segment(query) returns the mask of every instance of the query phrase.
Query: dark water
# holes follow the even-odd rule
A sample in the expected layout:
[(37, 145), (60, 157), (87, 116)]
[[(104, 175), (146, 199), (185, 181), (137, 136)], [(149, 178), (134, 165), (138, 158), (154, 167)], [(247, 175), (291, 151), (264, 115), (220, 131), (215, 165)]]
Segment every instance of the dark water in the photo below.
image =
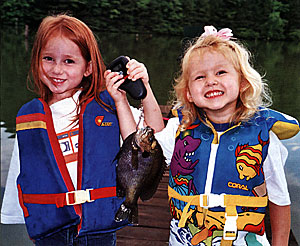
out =
[[(178, 69), (178, 58), (181, 54), (181, 49), (184, 38), (180, 37), (158, 36), (138, 36), (130, 34), (121, 34), (97, 33), (101, 52), (105, 63), (109, 63), (113, 59), (122, 54), (138, 60), (145, 64), (149, 72), (152, 88), (160, 104), (166, 104), (169, 98), (168, 92), (171, 88), (174, 76)], [(299, 60), (300, 54), (300, 46), (296, 43), (259, 41), (259, 42), (248, 41), (244, 43), (250, 49), (254, 56), (253, 62), (258, 71), (265, 76), (268, 81), (273, 94), (273, 108), (291, 115), (300, 120), (300, 112), (297, 107), (300, 103), (300, 64)], [(14, 132), (14, 123), (16, 114), (20, 106), (35, 96), (34, 94), (28, 91), (26, 87), (26, 80), (30, 57), (30, 51), (33, 37), (31, 35), (27, 41), (22, 34), (17, 35), (14, 30), (6, 30), (1, 32), (1, 120), (9, 130), (10, 132)]]
[[(104, 61), (108, 64), (111, 60), (120, 55), (126, 55), (144, 63), (148, 70), (150, 77), (150, 83), (160, 105), (168, 102), (174, 76), (178, 69), (178, 58), (181, 54), (184, 37), (154, 36), (148, 36), (121, 34), (97, 33), (101, 51)], [(4, 188), (9, 162), (15, 128), (15, 119), (18, 109), (26, 102), (36, 96), (26, 88), (26, 80), (30, 57), (30, 51), (33, 37), (32, 35), (26, 40), (22, 34), (16, 34), (15, 30), (1, 30), (1, 150), (1, 197)], [(254, 56), (253, 63), (258, 71), (265, 76), (273, 93), (273, 104), (272, 108), (293, 116), (300, 120), (300, 113), (299, 109), (300, 101), (300, 64), (299, 60), (300, 54), (300, 46), (296, 43), (281, 42), (247, 41), (245, 44), (250, 50)], [(299, 160), (300, 156), (300, 136), (284, 142), (290, 153), (286, 168), (287, 177), (292, 201), (292, 223), (293, 231), (299, 242), (300, 239), (299, 231), (300, 221), (300, 198), (299, 194), (300, 180)], [(1, 245), (28, 245), (32, 244), (27, 238), (24, 226), (1, 225)], [(14, 237), (14, 231), (20, 236)]]

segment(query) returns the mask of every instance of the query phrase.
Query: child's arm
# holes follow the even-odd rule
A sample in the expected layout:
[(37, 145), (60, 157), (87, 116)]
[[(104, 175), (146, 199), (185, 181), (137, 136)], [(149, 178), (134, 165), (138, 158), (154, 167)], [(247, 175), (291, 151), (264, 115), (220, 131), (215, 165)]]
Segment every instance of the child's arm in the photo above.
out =
[(106, 86), (109, 93), (113, 99), (115, 103), (116, 108), (119, 121), (119, 125), (122, 138), (122, 139), (126, 139), (126, 137), (136, 130), (136, 124), (133, 116), (126, 96), (126, 92), (121, 90), (118, 90), (118, 87), (124, 82), (123, 75), (119, 75), (118, 73), (108, 70), (104, 72), (104, 77), (106, 81)]
[[(115, 103), (119, 120), (121, 134), (123, 139), (136, 130), (136, 124), (133, 117), (125, 92), (117, 88), (124, 82), (123, 75), (119, 75), (118, 73), (107, 70), (104, 74), (106, 81), (107, 90), (115, 101)], [(157, 102), (155, 98), (149, 83), (149, 78), (147, 70), (144, 64), (140, 63), (133, 59), (127, 63), (128, 74), (130, 79), (134, 81), (141, 78), (147, 90), (147, 95), (143, 102), (145, 122), (157, 132), (163, 129), (164, 125), (162, 116), (161, 111)]]
[[(113, 99), (114, 99), (116, 107), (119, 120), (120, 129), (123, 140), (129, 135), (136, 130), (136, 123), (134, 120), (125, 92), (117, 88), (124, 82), (123, 75), (119, 75), (118, 73), (107, 70), (104, 75), (106, 82), (107, 89)], [(146, 67), (141, 63), (137, 62), (136, 60), (132, 59), (127, 64), (129, 79), (132, 79), (134, 81), (140, 78), (143, 82), (147, 90), (147, 97), (143, 100), (144, 114), (145, 120), (149, 126), (153, 128), (156, 132), (162, 130), (164, 126), (161, 112), (158, 104), (156, 100), (149, 84), (149, 78)]]
[(149, 78), (146, 67), (145, 68), (144, 64), (140, 63), (133, 59), (131, 59), (127, 64), (128, 71), (129, 75), (129, 79), (131, 79), (134, 81), (140, 78), (141, 78), (147, 90), (147, 94), (146, 98), (142, 100), (144, 111), (144, 115), (146, 124), (152, 128), (157, 132), (161, 131), (164, 127), (163, 119), (162, 116), (161, 111), (149, 83)]
[(286, 206), (280, 206), (273, 203), (269, 201), (269, 209), (271, 226), (272, 234), (272, 246), (287, 246), (289, 241), (290, 227), (291, 222), (290, 205)]

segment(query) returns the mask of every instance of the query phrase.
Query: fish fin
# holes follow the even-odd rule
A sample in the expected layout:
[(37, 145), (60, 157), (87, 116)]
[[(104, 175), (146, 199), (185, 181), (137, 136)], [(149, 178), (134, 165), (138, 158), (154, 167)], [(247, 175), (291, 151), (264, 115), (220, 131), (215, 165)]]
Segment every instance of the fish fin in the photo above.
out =
[(121, 146), (119, 151), (113, 160), (112, 163), (117, 160), (119, 160), (121, 154), (122, 148)]
[(125, 197), (126, 193), (124, 189), (118, 184), (117, 183), (116, 192), (117, 197)]
[(129, 216), (129, 223), (133, 224), (134, 225), (138, 225), (138, 207), (136, 203), (136, 206), (135, 206), (131, 208), (131, 212)]
[(124, 145), (125, 146), (130, 146), (132, 142), (132, 138), (134, 137), (135, 133), (135, 132), (131, 134), (123, 141), (122, 147), (121, 145), (120, 149), (116, 155), (113, 161), (113, 162), (120, 159), (120, 158), (122, 154), (122, 152), (126, 151), (126, 147), (124, 149)]
[(145, 188), (146, 191), (145, 191), (142, 193), (140, 195), (141, 200), (144, 201), (151, 199), (155, 193), (157, 189), (159, 183), (156, 184), (158, 185), (153, 186), (149, 189)]
[(140, 195), (141, 200), (144, 201), (151, 199), (154, 195), (162, 178), (164, 173), (166, 169), (167, 163), (166, 165), (165, 159), (163, 159), (161, 167), (157, 173), (157, 174), (153, 176), (155, 177), (147, 182), (147, 185), (144, 186), (143, 190)]
[(132, 148), (132, 158), (131, 162), (133, 169), (137, 170), (138, 168), (138, 149)]

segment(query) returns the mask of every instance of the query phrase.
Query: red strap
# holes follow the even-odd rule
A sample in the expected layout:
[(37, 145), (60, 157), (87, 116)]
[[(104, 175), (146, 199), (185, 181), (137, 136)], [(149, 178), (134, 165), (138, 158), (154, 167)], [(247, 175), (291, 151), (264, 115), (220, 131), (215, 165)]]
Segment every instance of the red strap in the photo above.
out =
[(59, 193), (57, 194), (23, 194), (23, 199), (24, 203), (41, 204), (56, 204), (57, 208), (62, 207), (66, 205), (66, 194), (64, 193)]
[[(22, 200), (24, 203), (43, 204), (56, 204), (57, 208), (62, 207), (67, 205), (66, 196), (66, 194), (68, 194), (68, 199), (70, 204), (75, 202), (75, 195), (74, 193), (57, 193), (59, 194), (22, 194)], [(116, 196), (116, 187), (106, 187), (104, 188), (100, 188), (92, 190), (90, 190), (90, 196), (91, 200), (94, 200), (104, 198), (112, 197)]]
[(28, 217), (29, 215), (27, 207), (24, 205), (23, 195), (20, 184), (17, 185), (18, 190), (18, 194), (19, 202), (24, 214), (24, 217)]
[(112, 197), (116, 196), (116, 187), (104, 187), (106, 188), (95, 189), (90, 191), (91, 200), (94, 200), (104, 198)]

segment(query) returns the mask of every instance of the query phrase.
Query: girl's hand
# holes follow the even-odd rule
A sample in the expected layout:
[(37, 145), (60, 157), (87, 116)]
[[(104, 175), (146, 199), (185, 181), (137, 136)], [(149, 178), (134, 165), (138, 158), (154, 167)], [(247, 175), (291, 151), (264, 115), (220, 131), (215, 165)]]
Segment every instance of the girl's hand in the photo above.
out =
[[(107, 69), (104, 73), (104, 77), (106, 82), (106, 86), (109, 93), (116, 103), (117, 103), (121, 101), (127, 100), (125, 91), (118, 89), (121, 84), (125, 81), (123, 75), (119, 75), (117, 72), (113, 72)], [(147, 89), (147, 85), (149, 85), (149, 78), (147, 70), (144, 64), (139, 62), (134, 59), (131, 59), (131, 60), (127, 57), (129, 61), (126, 65), (128, 76), (128, 78), (134, 81), (141, 78)]]
[(144, 64), (139, 62), (134, 59), (130, 59), (126, 66), (128, 70), (128, 78), (134, 81), (138, 79), (142, 79), (142, 80), (145, 85), (146, 86), (149, 82), (149, 78), (147, 70)]
[(106, 70), (104, 73), (104, 77), (106, 82), (106, 86), (107, 90), (115, 102), (116, 103), (120, 101), (127, 100), (126, 96), (126, 92), (122, 90), (119, 90), (118, 88), (125, 80), (123, 79), (123, 75), (119, 75), (117, 72), (113, 72), (110, 70)]

